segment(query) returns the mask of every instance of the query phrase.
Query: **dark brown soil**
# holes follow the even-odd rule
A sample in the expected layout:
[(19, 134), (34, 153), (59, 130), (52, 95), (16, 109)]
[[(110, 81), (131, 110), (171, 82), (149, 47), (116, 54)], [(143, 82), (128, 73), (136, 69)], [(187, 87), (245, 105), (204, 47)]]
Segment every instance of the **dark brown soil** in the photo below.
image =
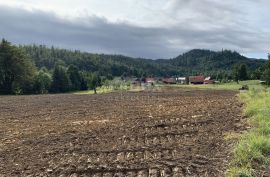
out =
[(34, 96), (0, 96), (0, 176), (63, 176), (80, 176), (111, 177), (115, 176), (144, 177), (217, 176), (223, 176), (229, 162), (232, 144), (224, 139), (228, 133), (243, 131), (241, 106), (235, 92), (229, 91), (209, 91), (195, 90), (191, 91), (177, 90), (114, 93), (100, 95), (75, 95), (69, 94)]

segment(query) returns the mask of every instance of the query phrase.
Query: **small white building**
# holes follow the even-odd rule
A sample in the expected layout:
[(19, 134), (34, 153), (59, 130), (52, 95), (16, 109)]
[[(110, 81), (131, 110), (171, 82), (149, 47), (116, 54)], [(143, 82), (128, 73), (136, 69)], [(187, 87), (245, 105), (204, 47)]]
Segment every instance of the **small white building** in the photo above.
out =
[(182, 84), (186, 84), (186, 77), (177, 77), (176, 80), (177, 83)]

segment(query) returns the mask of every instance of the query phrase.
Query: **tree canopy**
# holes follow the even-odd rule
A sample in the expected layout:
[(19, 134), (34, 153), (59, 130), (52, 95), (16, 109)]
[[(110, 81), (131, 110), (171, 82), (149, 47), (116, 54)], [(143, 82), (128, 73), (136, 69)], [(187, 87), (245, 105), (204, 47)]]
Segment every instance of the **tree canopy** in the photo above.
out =
[(52, 79), (52, 86), (51, 88), (52, 92), (58, 93), (62, 93), (66, 92), (70, 90), (70, 81), (66, 71), (64, 67), (59, 65), (56, 65), (54, 69)]
[(22, 50), (15, 46), (11, 45), (11, 43), (3, 39), (0, 44), (0, 93), (4, 94), (21, 93), (28, 93), (32, 91), (34, 82), (34, 77), (36, 73), (36, 68), (31, 60)]
[(158, 76), (162, 77), (171, 76), (183, 76), (201, 74), (217, 77), (216, 76), (221, 73), (231, 75), (232, 71), (233, 65), (238, 64), (246, 64), (250, 71), (254, 71), (265, 64), (265, 60), (250, 59), (243, 56), (236, 52), (226, 50), (218, 52), (207, 50), (195, 49), (171, 59), (159, 59), (155, 60), (139, 58), (135, 58), (119, 55), (91, 54), (93, 53), (81, 52), (76, 50), (74, 51), (63, 49), (58, 49), (53, 47), (49, 48), (42, 45), (33, 45), (31, 46), (21, 46), (21, 48), (25, 50), (39, 68), (44, 67), (48, 68), (50, 70), (54, 68), (56, 64), (62, 63), (60, 64), (66, 67), (73, 65), (77, 67), (80, 71), (95, 72), (102, 76), (106, 76), (110, 75), (114, 77), (119, 77), (123, 75), (140, 77), (144, 75), (149, 76)]
[(91, 53), (54, 48), (54, 47), (49, 48), (42, 45), (27, 45), (18, 47), (3, 39), (0, 44), (0, 94), (16, 94), (39, 93), (48, 93), (50, 92), (59, 93), (71, 91), (93, 89), (96, 93), (96, 88), (102, 85), (106, 79), (110, 80), (116, 77), (127, 77), (134, 76), (143, 79), (150, 76), (166, 77), (171, 76), (187, 76), (200, 74), (214, 78), (219, 81), (223, 82), (233, 78), (235, 81), (248, 79), (249, 77), (257, 79), (263, 78), (267, 81), (270, 71), (270, 64), (265, 65), (266, 61), (246, 58), (238, 53), (226, 50), (220, 52), (216, 52), (208, 50), (195, 49), (171, 59), (161, 59), (155, 60), (139, 58), (135, 58), (119, 55), (91, 54)]

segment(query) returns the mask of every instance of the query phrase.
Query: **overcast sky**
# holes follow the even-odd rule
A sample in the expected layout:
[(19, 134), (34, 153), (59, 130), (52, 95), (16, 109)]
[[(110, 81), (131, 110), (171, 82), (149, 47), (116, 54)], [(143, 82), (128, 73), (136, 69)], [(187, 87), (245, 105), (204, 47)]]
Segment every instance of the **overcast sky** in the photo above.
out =
[(195, 48), (217, 50), (228, 49), (235, 50), (246, 56), (261, 58), (266, 58), (267, 54), (270, 50), (270, 25), (269, 21), (270, 15), (270, 0), (150, 0), (34, 0), (0, 0), (0, 37), (8, 40), (16, 44), (44, 44), (49, 46), (53, 45), (57, 47), (80, 50), (95, 53), (122, 54), (135, 57), (143, 57), (155, 59), (160, 58), (171, 58), (189, 50)]

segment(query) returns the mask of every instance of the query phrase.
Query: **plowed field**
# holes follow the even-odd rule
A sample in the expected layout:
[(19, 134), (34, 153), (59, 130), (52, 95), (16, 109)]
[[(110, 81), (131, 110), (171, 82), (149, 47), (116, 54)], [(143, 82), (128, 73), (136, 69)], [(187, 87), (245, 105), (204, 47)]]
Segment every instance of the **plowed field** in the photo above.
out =
[(225, 141), (225, 136), (231, 132), (238, 132), (244, 130), (242, 112), (242, 105), (238, 100), (236, 92), (228, 91), (208, 91), (196, 90), (190, 91), (169, 89), (171, 90), (117, 93), (113, 93), (101, 95), (75, 95), (69, 94), (25, 96), (0, 96), (0, 176), (10, 177), (19, 176), (71, 176), (120, 177), (124, 176), (133, 177), (149, 177), (211, 176), (223, 176), (231, 157), (232, 142)]

